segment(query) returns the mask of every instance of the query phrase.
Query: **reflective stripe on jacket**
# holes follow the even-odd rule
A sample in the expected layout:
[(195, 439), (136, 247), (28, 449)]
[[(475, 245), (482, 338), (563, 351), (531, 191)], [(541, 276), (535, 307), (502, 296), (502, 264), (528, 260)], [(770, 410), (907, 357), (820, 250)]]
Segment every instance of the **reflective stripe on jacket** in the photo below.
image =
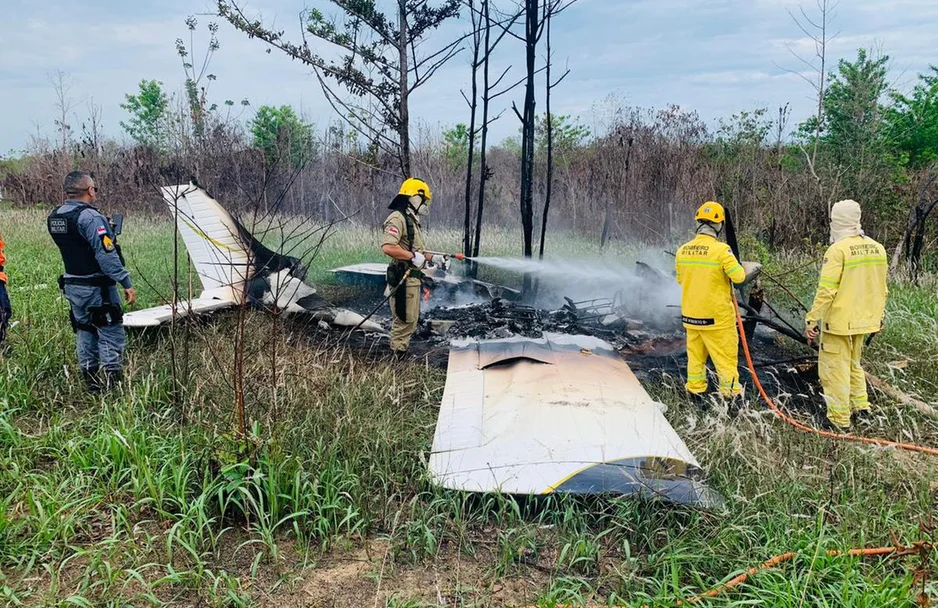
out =
[(680, 247), (676, 255), (676, 265), (677, 279), (682, 288), (682, 303), (681, 308), (684, 327), (702, 330), (713, 329), (725, 329), (735, 325), (735, 311), (731, 297), (731, 282), (738, 284), (744, 282), (745, 272), (727, 244), (720, 242), (712, 236), (700, 233), (696, 238)]
[(839, 335), (853, 335), (873, 333), (880, 329), (884, 318), (887, 288), (888, 259), (884, 247), (874, 240), (864, 236), (852, 236), (840, 240), (830, 246), (825, 254), (816, 296), (811, 310), (806, 316), (806, 327), (820, 326), (824, 332)]

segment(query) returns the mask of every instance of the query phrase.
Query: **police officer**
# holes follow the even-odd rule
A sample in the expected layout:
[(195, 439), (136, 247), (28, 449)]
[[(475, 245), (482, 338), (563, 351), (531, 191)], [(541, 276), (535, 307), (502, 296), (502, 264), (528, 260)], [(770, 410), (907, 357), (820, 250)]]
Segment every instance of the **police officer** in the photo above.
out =
[(870, 413), (865, 374), (860, 364), (865, 336), (880, 331), (884, 319), (887, 294), (888, 259), (884, 246), (864, 234), (861, 225), (861, 207), (855, 200), (842, 200), (831, 208), (830, 246), (826, 252), (812, 309), (806, 315), (806, 335), (810, 342), (820, 338), (818, 370), (826, 404), (827, 426), (845, 430), (851, 423), (851, 414), (861, 419)]
[(408, 178), (402, 184), (398, 193), (389, 206), (392, 211), (384, 222), (382, 252), (392, 259), (387, 271), (387, 287), (384, 295), (389, 296), (392, 315), (391, 350), (399, 358), (407, 351), (412, 336), (416, 329), (420, 310), (420, 294), (422, 270), (433, 255), (425, 253), (425, 242), (419, 217), (429, 215), (432, 196), (428, 185), (419, 179)]
[(700, 206), (695, 216), (697, 222), (696, 237), (678, 249), (676, 257), (676, 278), (682, 289), (682, 319), (687, 335), (687, 376), (686, 389), (696, 400), (707, 391), (706, 364), (708, 357), (712, 360), (718, 376), (720, 394), (727, 399), (741, 394), (738, 366), (738, 336), (731, 284), (746, 284), (761, 272), (761, 265), (747, 262), (741, 265), (728, 244), (717, 241), (725, 223), (725, 210), (718, 202), (709, 201)]
[(0, 354), (6, 353), (4, 344), (9, 323), (9, 320), (12, 315), (12, 309), (7, 291), (7, 282), (8, 278), (5, 269), (6, 258), (4, 252), (4, 248), (5, 244), (1, 233), (0, 236)]
[(70, 320), (76, 335), (78, 363), (86, 386), (92, 392), (115, 385), (120, 381), (125, 343), (120, 297), (116, 285), (122, 286), (127, 305), (135, 304), (136, 296), (129, 273), (125, 268), (109, 219), (95, 208), (97, 188), (91, 176), (85, 172), (76, 171), (66, 175), (63, 186), (66, 202), (52, 211), (47, 220), (48, 231), (61, 253), (66, 273), (59, 279), (59, 283), (70, 305)]

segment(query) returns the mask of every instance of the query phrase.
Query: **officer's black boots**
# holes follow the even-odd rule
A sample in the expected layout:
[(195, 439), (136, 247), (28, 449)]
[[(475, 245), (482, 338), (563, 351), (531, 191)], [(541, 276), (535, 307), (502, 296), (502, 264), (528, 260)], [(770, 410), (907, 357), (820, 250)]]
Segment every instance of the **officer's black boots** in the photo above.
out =
[(106, 369), (104, 372), (104, 388), (109, 391), (112, 390), (119, 389), (122, 378), (122, 371), (119, 369)]
[(109, 391), (119, 389), (122, 379), (122, 371), (119, 369), (106, 369), (100, 372), (98, 369), (82, 369), (81, 371), (83, 382), (88, 393), (98, 393), (104, 391)]
[(102, 387), (102, 383), (98, 371), (95, 367), (94, 369), (81, 369), (82, 378), (86, 389), (89, 393), (97, 393), (101, 391)]
[(870, 409), (862, 409), (852, 412), (852, 421), (864, 427), (868, 427), (874, 425), (875, 419)]

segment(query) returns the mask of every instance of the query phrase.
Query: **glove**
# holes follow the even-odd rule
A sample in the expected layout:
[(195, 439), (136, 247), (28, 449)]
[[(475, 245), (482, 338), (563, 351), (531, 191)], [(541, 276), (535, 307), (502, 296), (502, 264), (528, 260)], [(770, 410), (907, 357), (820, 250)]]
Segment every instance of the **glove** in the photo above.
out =
[(745, 278), (742, 285), (746, 285), (759, 276), (762, 270), (762, 264), (755, 262), (744, 262), (741, 263), (745, 273)]
[(426, 257), (420, 251), (416, 251), (411, 261), (413, 265), (419, 268), (423, 267), (426, 262)]

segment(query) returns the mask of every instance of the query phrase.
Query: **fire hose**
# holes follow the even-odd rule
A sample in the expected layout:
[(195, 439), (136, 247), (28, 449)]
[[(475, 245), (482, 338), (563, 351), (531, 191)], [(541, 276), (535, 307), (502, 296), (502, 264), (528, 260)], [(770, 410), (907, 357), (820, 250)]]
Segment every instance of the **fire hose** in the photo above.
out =
[[(696, 604), (703, 600), (716, 597), (744, 583), (752, 576), (764, 570), (773, 568), (798, 556), (800, 552), (792, 551), (773, 556), (759, 565), (752, 567), (730, 580), (714, 587), (698, 595), (689, 598), (685, 601), (676, 600), (673, 605), (678, 606)], [(868, 548), (855, 548), (844, 550), (834, 549), (825, 551), (826, 557), (865, 557), (888, 556), (897, 557), (916, 554), (925, 555), (933, 549), (933, 545), (925, 541), (918, 541), (907, 547), (898, 545)], [(574, 608), (569, 605), (558, 605), (557, 608)], [(589, 605), (582, 608), (599, 608), (599, 605)], [(629, 608), (624, 605), (612, 608)], [(651, 608), (646, 604), (641, 608)], [(525, 608), (536, 608), (530, 605)]]
[(938, 456), (938, 448), (934, 448), (912, 444), (882, 439), (858, 436), (847, 433), (840, 433), (813, 428), (800, 422), (783, 412), (768, 395), (761, 383), (752, 360), (747, 339), (744, 331), (738, 303), (734, 293), (733, 301), (740, 338), (747, 365), (755, 385), (761, 396), (772, 412), (783, 421), (803, 431), (828, 438), (859, 442), (886, 447), (892, 447)]
[[(776, 416), (791, 425), (803, 431), (830, 438), (861, 442), (888, 447), (894, 447), (938, 456), (938, 449), (880, 439), (862, 437), (844, 433), (836, 433), (813, 428), (803, 424), (785, 414), (768, 395), (760, 381), (751, 357), (743, 326), (738, 303), (734, 294), (733, 300), (740, 337), (748, 368), (752, 376), (754, 383), (763, 399)], [(706, 599), (713, 598), (742, 584), (752, 576), (762, 571), (775, 567), (796, 557), (799, 552), (787, 552), (773, 556), (758, 566), (751, 568), (730, 580), (685, 601), (677, 600), (674, 606), (696, 604)], [(854, 548), (846, 550), (829, 550), (824, 553), (829, 557), (849, 556), (858, 557), (889, 556), (899, 556), (917, 553), (923, 554), (934, 547), (929, 543), (920, 540), (911, 547), (895, 546), (868, 548)], [(598, 606), (588, 606), (585, 608), (598, 608)], [(643, 608), (649, 608), (646, 604)]]
[(445, 259), (452, 258), (456, 259), (460, 261), (471, 260), (475, 258), (465, 256), (463, 253), (453, 253), (430, 251), (429, 250), (422, 253), (426, 254), (430, 254), (433, 256), (439, 256)]

